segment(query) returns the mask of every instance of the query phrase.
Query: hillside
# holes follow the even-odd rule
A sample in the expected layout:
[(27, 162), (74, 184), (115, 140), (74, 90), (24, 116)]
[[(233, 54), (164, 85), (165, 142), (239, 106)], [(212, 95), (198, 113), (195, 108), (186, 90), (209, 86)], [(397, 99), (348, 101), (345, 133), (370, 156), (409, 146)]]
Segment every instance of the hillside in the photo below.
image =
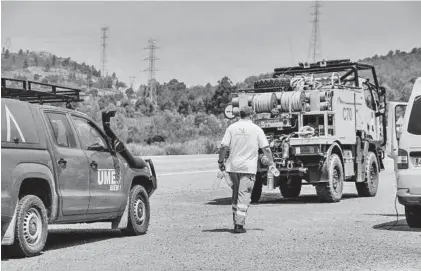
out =
[(1, 70), (2, 77), (7, 77), (19, 79), (24, 79), (73, 87), (85, 89), (92, 88), (97, 88), (103, 90), (114, 90), (127, 87), (125, 83), (119, 82), (115, 73), (105, 78), (101, 76), (101, 72), (94, 67), (84, 63), (80, 64), (69, 57), (65, 58), (57, 56), (53, 54), (45, 52), (36, 52), (19, 50), (16, 54), (7, 50), (2, 53)]
[[(156, 155), (161, 154), (182, 154), (213, 153), (216, 148), (215, 142), (219, 141), (225, 129), (230, 122), (225, 119), (222, 113), (225, 107), (230, 101), (230, 94), (240, 88), (251, 88), (256, 80), (270, 77), (272, 73), (268, 72), (247, 77), (243, 82), (233, 84), (229, 78), (225, 76), (214, 85), (208, 84), (204, 86), (199, 85), (187, 88), (185, 84), (175, 79), (162, 83), (157, 83), (158, 108), (154, 108), (145, 97), (146, 86), (141, 86), (136, 90), (127, 87), (123, 82), (119, 82), (116, 74), (103, 78), (97, 69), (84, 63), (80, 64), (68, 58), (63, 58), (47, 53), (23, 52), (22, 50), (17, 53), (5, 52), (2, 56), (2, 77), (19, 78), (82, 88), (86, 95), (83, 103), (78, 104), (76, 109), (88, 114), (98, 122), (101, 118), (100, 110), (109, 109), (116, 109), (119, 113), (113, 124), (115, 130), (125, 142), (139, 144), (133, 146), (138, 154)], [(407, 101), (416, 77), (421, 77), (421, 48), (414, 48), (410, 52), (390, 51), (387, 55), (365, 58), (358, 61), (375, 65), (380, 84), (386, 87), (388, 99)], [(272, 71), (273, 67), (268, 67), (268, 71)]]
[(414, 48), (409, 52), (405, 52), (397, 50), (395, 51), (391, 51), (386, 55), (380, 56), (376, 55), (372, 57), (363, 59), (361, 61), (368, 64), (374, 65), (376, 69), (380, 84), (386, 87), (388, 100), (395, 100), (408, 101), (414, 83), (416, 78), (421, 77), (421, 48)]

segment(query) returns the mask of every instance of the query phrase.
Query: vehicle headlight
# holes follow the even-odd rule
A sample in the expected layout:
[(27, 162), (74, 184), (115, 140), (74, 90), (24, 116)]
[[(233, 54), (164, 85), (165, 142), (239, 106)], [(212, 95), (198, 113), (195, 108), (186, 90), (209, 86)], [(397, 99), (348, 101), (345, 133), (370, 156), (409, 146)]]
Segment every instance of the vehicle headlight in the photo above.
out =
[(318, 145), (304, 145), (306, 146), (301, 146), (295, 147), (295, 154), (316, 154), (320, 153), (320, 146)]

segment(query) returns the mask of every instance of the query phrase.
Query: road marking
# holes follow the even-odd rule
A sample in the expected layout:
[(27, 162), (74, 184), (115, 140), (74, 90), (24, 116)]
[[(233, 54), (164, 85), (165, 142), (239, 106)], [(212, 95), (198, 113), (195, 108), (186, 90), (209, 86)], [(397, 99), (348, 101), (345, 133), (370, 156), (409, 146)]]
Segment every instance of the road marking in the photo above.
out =
[(209, 170), (207, 171), (189, 171), (179, 172), (167, 173), (157, 174), (157, 176), (161, 176), (176, 175), (184, 175), (182, 174), (186, 175), (190, 174), (205, 173), (217, 172), (219, 170)]

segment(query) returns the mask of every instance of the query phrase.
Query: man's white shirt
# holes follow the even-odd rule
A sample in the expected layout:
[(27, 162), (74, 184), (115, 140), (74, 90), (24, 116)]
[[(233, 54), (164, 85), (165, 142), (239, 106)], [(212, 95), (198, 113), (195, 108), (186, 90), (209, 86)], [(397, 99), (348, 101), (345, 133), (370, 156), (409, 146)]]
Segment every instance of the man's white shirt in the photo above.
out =
[(257, 170), (258, 153), (258, 149), (266, 147), (269, 145), (268, 141), (262, 129), (250, 120), (245, 120), (241, 119), (228, 127), (222, 140), (220, 145), (229, 146), (230, 148), (230, 154), (225, 166), (227, 172), (256, 174)]

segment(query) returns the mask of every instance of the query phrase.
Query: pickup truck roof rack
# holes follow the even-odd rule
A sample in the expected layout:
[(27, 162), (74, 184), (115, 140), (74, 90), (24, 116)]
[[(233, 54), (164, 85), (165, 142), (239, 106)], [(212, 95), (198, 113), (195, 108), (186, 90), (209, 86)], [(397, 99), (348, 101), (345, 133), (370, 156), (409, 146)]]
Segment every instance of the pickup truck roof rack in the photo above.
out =
[(346, 73), (341, 76), (341, 81), (342, 80), (353, 74), (356, 81), (356, 85), (359, 86), (357, 78), (358, 78), (358, 72), (365, 70), (371, 70), (375, 86), (379, 87), (378, 81), (375, 70), (374, 66), (362, 63), (352, 62), (348, 59), (341, 59), (339, 60), (320, 61), (315, 63), (299, 63), (299, 66), (288, 67), (280, 68), (275, 68), (274, 71), (273, 77), (277, 77), (285, 75), (295, 76), (296, 75), (314, 73), (312, 74), (322, 73), (337, 72), (341, 72), (345, 71)]
[[(81, 90), (73, 88), (50, 84), (26, 80), (7, 78), (1, 78), (1, 98), (7, 98), (16, 99), (30, 103), (36, 103), (40, 104), (49, 103), (66, 103), (66, 108), (72, 108), (71, 102), (80, 102), (85, 101), (80, 98), (80, 94)], [(11, 87), (7, 82), (15, 82)], [(21, 88), (18, 86), (21, 85)]]

